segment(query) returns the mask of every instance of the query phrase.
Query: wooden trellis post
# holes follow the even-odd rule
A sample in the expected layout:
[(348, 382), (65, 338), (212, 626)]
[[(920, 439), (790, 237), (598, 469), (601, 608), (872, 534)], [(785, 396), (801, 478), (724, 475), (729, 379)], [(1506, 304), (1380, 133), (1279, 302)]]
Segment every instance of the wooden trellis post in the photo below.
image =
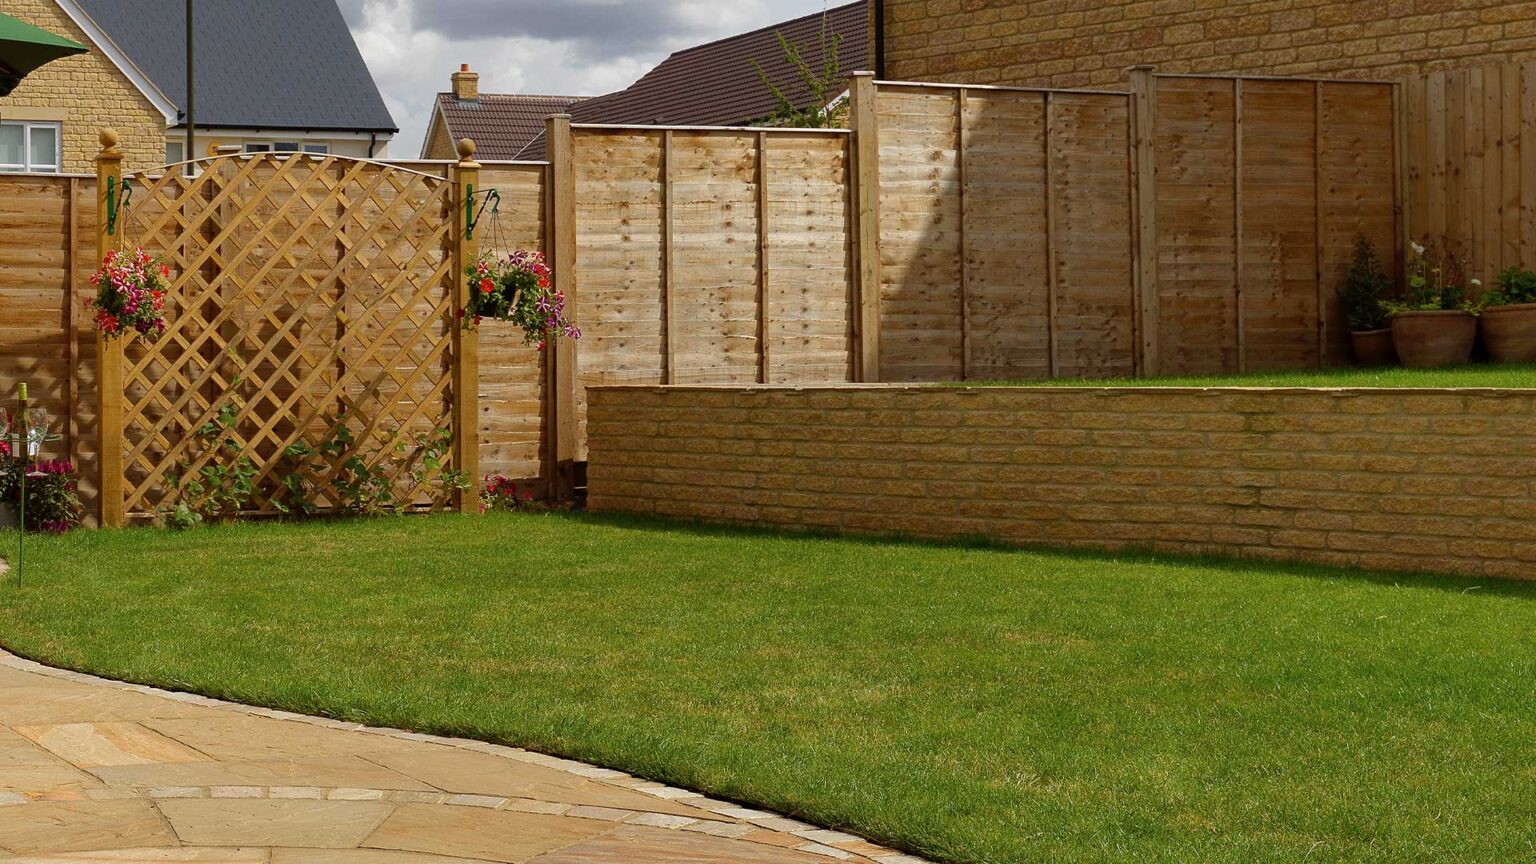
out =
[[(99, 522), (102, 527), (121, 527), (125, 522), (123, 457), (124, 337), (109, 340), (98, 330), (96, 343), (97, 367), (99, 446), (98, 466)], [(118, 132), (105, 128), (100, 134), (101, 150), (96, 158), (97, 178), (97, 262), (102, 261), (109, 250), (117, 247), (126, 216), (116, 205), (121, 196), (122, 176)]]
[(479, 189), (480, 165), (473, 159), (477, 146), (466, 137), (458, 142), (457, 149), (460, 159), (453, 171), (455, 187), (453, 213), (454, 269), (452, 275), (455, 294), (454, 304), (453, 379), (454, 467), (465, 475), (470, 487), (459, 494), (457, 504), (460, 512), (471, 512), (477, 507), (479, 495), (479, 360), (478, 331), (463, 327), (471, 289), (465, 270), (477, 260), (481, 245), (473, 223), (478, 215), (475, 196)]

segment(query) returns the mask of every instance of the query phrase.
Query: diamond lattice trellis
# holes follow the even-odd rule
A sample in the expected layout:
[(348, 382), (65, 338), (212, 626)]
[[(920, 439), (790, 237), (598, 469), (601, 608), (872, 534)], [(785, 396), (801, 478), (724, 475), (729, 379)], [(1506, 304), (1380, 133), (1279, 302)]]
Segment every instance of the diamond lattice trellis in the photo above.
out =
[[(377, 163), (297, 154), (264, 154), (210, 159), (193, 178), (174, 172), (130, 177), (133, 189), (122, 236), (162, 258), (172, 271), (167, 303), (168, 331), (157, 341), (133, 340), (124, 347), (123, 400), (124, 490), (128, 515), (150, 514), (168, 501), (168, 477), (220, 460), (230, 465), (245, 456), (257, 470), (252, 512), (275, 513), (281, 476), (294, 469), (290, 446), (318, 446), (344, 425), (352, 440), (344, 457), (358, 455), (388, 474), (401, 502), (427, 503), (435, 474), (396, 459), (394, 443), (452, 428), (454, 340), (453, 184), (446, 179)], [(333, 467), (317, 472), (306, 495), (317, 510), (342, 505)], [(200, 445), (197, 432), (224, 416), (231, 447), (217, 457)]]

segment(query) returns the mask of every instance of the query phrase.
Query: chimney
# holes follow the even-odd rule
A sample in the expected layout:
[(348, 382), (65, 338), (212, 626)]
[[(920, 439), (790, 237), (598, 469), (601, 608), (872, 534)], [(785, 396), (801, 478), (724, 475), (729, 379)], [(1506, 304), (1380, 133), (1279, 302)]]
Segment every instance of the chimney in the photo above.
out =
[(451, 75), (452, 87), (452, 92), (456, 99), (463, 101), (479, 101), (478, 73), (471, 72), (469, 64), (461, 64), (461, 70)]

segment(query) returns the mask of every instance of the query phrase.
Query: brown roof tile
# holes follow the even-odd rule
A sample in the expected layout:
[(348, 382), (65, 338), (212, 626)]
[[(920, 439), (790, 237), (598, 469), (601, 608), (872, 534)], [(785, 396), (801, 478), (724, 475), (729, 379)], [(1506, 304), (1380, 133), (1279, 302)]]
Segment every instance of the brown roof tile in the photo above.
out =
[[(625, 90), (579, 102), (570, 109), (574, 123), (699, 126), (725, 126), (744, 125), (770, 117), (778, 105), (760, 78), (753, 61), (801, 108), (810, 108), (811, 92), (785, 57), (776, 33), (803, 47), (803, 59), (815, 70), (824, 62), (819, 38), (824, 14), (830, 31), (838, 36), (839, 78), (869, 67), (868, 3), (860, 1), (675, 53)], [(544, 159), (542, 128), (516, 158)]]
[(519, 157), (519, 152), (544, 131), (546, 116), (565, 113), (581, 101), (580, 97), (482, 94), (477, 101), (460, 101), (450, 93), (438, 93), (437, 104), (453, 140), (470, 137), (477, 143), (477, 158), (485, 160), (511, 160)]

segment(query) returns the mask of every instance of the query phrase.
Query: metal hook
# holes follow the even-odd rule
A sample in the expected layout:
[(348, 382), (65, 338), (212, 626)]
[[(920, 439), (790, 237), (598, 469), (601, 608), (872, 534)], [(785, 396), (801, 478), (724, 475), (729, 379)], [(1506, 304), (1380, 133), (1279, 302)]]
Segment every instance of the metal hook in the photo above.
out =
[(106, 197), (107, 209), (107, 235), (115, 235), (119, 216), (124, 214), (130, 205), (132, 196), (132, 186), (129, 178), (122, 178), (120, 185), (117, 177), (108, 177)]
[(467, 226), (467, 239), (474, 239), (474, 232), (481, 219), (487, 206), (492, 204), (492, 216), (495, 217), (499, 212), (500, 195), (498, 190), (493, 188), (483, 193), (485, 197), (478, 211), (474, 211), (474, 200), (477, 195), (472, 185), (468, 187), (468, 194), (466, 204)]

